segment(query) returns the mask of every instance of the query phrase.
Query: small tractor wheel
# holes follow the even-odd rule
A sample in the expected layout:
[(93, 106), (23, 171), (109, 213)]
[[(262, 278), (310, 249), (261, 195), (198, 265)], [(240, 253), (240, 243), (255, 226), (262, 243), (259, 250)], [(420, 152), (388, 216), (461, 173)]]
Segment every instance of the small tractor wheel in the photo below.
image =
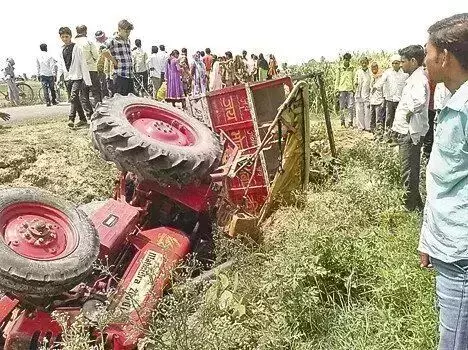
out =
[(28, 297), (43, 298), (58, 295), (71, 289), (83, 281), (92, 270), (93, 264), (96, 260), (99, 252), (99, 237), (92, 223), (81, 210), (76, 209), (73, 205), (45, 191), (34, 188), (8, 188), (0, 190), (0, 255), (2, 259), (0, 266), (0, 290), (21, 296)]
[(182, 111), (167, 104), (140, 97), (131, 96), (121, 96), (117, 94), (113, 98), (104, 100), (97, 108), (91, 119), (92, 141), (95, 147), (101, 154), (104, 159), (115, 163), (120, 170), (128, 171), (136, 174), (140, 179), (157, 181), (158, 183), (183, 185), (206, 179), (218, 165), (221, 154), (221, 146), (217, 137), (207, 126), (186, 114)]

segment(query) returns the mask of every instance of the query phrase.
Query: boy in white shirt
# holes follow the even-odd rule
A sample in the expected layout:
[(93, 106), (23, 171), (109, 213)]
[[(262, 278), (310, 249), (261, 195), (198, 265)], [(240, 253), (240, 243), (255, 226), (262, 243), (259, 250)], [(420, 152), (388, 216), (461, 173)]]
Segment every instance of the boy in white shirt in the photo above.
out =
[(83, 56), (81, 48), (71, 41), (72, 35), (70, 28), (66, 27), (61, 27), (59, 30), (59, 34), (64, 44), (62, 52), (59, 59), (58, 78), (63, 74), (63, 79), (65, 80), (68, 94), (71, 105), (68, 126), (74, 128), (76, 115), (78, 113), (80, 121), (75, 125), (78, 127), (87, 125), (87, 120), (82, 107), (81, 101), (83, 101), (83, 88), (86, 86), (92, 86), (91, 80), (87, 64)]

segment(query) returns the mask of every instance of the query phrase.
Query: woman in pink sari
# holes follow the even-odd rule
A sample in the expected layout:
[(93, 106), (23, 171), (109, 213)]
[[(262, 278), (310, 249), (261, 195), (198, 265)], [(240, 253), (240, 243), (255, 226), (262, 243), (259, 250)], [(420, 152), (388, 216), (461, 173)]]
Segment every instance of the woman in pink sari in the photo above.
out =
[(174, 106), (176, 102), (180, 102), (184, 103), (184, 95), (181, 78), (182, 69), (180, 67), (178, 58), (180, 53), (176, 50), (173, 50), (166, 64), (165, 77), (167, 83), (166, 102), (171, 102)]

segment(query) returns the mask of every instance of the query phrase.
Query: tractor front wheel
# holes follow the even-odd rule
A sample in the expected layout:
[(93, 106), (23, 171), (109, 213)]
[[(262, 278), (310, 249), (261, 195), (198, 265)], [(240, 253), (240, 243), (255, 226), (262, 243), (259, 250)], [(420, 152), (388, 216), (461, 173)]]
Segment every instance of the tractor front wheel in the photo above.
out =
[(45, 191), (34, 188), (8, 188), (0, 190), (0, 255), (2, 259), (0, 266), (0, 290), (27, 297), (43, 298), (58, 295), (71, 289), (83, 281), (91, 271), (99, 252), (99, 240), (98, 235), (93, 225), (83, 212), (67, 202)]

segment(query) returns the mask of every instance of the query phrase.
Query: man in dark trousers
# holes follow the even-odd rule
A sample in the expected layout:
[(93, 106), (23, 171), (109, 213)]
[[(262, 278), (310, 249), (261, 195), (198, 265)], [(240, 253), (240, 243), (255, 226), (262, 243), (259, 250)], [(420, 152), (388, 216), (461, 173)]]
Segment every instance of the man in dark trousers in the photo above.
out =
[(47, 106), (51, 106), (51, 103), (55, 105), (58, 104), (56, 97), (55, 85), (56, 63), (55, 59), (47, 52), (47, 44), (43, 43), (40, 46), (41, 53), (36, 59), (38, 78), (41, 83), (43, 88), (44, 98)]
[[(71, 105), (68, 126), (74, 128), (76, 115), (78, 113), (80, 121), (75, 125), (78, 127), (87, 125), (87, 120), (81, 102), (83, 99), (82, 91), (84, 86), (91, 86), (92, 84), (87, 64), (83, 56), (81, 49), (71, 41), (72, 35), (70, 28), (66, 27), (61, 27), (59, 30), (60, 37), (64, 45), (60, 56), (58, 70), (58, 78), (63, 74), (63, 79), (65, 80)], [(90, 111), (85, 112), (90, 113)]]
[(405, 198), (405, 207), (411, 211), (424, 209), (419, 189), (420, 175), (420, 165), (421, 145), (424, 137), (429, 129), (428, 120), (429, 92), (429, 84), (427, 76), (422, 67), (425, 55), (424, 47), (417, 45), (411, 45), (399, 51), (402, 61), (402, 68), (404, 72), (410, 75), (406, 81), (401, 97), (396, 110), (392, 130), (396, 133), (401, 162), (402, 184), (406, 191)]
[(89, 99), (90, 92), (91, 90), (94, 102), (94, 107), (98, 102), (102, 102), (102, 97), (100, 83), (97, 68), (97, 64), (99, 57), (99, 52), (97, 47), (94, 42), (87, 38), (87, 27), (84, 25), (80, 25), (76, 27), (77, 34), (75, 38), (75, 42), (81, 49), (85, 60), (87, 64), (91, 79), (92, 83), (91, 89), (84, 87), (83, 95), (88, 104), (90, 100)]
[(124, 19), (118, 23), (118, 31), (116, 36), (108, 41), (107, 46), (107, 50), (103, 52), (104, 56), (112, 62), (114, 66), (114, 91), (112, 92), (122, 95), (127, 95), (130, 93), (134, 93), (132, 53), (129, 38), (130, 34), (134, 27), (131, 23)]
[(134, 71), (135, 79), (138, 80), (137, 85), (137, 90), (138, 95), (143, 96), (148, 92), (148, 65), (147, 67), (148, 56), (146, 52), (142, 48), (142, 43), (140, 39), (136, 39), (135, 42), (136, 48), (132, 53), (132, 58)]

